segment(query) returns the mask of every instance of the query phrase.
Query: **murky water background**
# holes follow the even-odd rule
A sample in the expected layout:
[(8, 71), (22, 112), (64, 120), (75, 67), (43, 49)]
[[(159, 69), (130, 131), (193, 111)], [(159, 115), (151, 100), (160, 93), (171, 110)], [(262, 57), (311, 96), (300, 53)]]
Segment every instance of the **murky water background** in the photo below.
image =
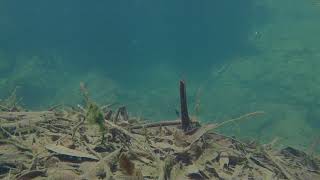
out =
[(90, 2), (82, 0), (78, 1), (55, 1), (31, 0), (23, 2), (15, 0), (0, 0), (0, 94), (2, 98), (6, 97), (14, 88), (18, 86), (18, 95), (23, 98), (23, 103), (33, 109), (42, 109), (58, 103), (75, 104), (80, 103), (79, 82), (85, 82), (92, 96), (101, 104), (117, 103), (127, 105), (130, 112), (135, 115), (140, 115), (155, 120), (176, 118), (175, 110), (178, 106), (178, 80), (184, 78), (187, 82), (190, 108), (190, 112), (202, 121), (218, 122), (250, 112), (261, 110), (265, 111), (266, 115), (234, 124), (222, 130), (226, 133), (248, 139), (256, 139), (267, 142), (278, 136), (281, 143), (307, 149), (320, 137), (319, 107), (320, 93), (320, 57), (319, 32), (320, 5), (317, 1), (285, 0), (281, 1), (265, 0), (257, 2), (252, 0), (232, 1), (205, 0), (201, 1), (183, 0), (130, 0)]

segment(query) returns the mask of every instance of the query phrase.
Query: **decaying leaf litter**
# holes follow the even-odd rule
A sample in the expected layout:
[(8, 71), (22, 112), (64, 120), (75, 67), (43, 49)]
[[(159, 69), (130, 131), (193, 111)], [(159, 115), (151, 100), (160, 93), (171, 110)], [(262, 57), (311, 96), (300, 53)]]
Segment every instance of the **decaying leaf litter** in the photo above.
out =
[(273, 142), (265, 145), (259, 145), (255, 142), (245, 143), (238, 140), (233, 137), (229, 137), (216, 133), (215, 129), (232, 122), (263, 114), (263, 112), (254, 112), (224, 122), (220, 124), (201, 124), (194, 119), (190, 119), (187, 111), (184, 81), (180, 81), (181, 119), (172, 121), (147, 122), (140, 118), (129, 116), (126, 107), (113, 108), (109, 105), (100, 107), (90, 99), (84, 84), (79, 85), (84, 98), (84, 106), (79, 105), (75, 107), (55, 106), (46, 111), (28, 111), (19, 106), (13, 93), (6, 101), (1, 101), (0, 124), (0, 179), (121, 179), (141, 180), (146, 179), (168, 180), (173, 179), (290, 179), (320, 179), (320, 159), (290, 147), (279, 150), (273, 149)]

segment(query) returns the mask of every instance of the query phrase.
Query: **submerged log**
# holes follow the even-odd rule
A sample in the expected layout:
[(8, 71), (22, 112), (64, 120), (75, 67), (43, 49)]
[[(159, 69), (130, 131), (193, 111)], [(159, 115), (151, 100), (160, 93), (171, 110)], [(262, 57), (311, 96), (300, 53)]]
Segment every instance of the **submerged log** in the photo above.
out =
[(188, 113), (187, 100), (186, 93), (186, 89), (185, 82), (182, 80), (180, 80), (180, 96), (181, 112), (181, 122), (182, 128), (186, 133), (190, 128), (191, 123)]

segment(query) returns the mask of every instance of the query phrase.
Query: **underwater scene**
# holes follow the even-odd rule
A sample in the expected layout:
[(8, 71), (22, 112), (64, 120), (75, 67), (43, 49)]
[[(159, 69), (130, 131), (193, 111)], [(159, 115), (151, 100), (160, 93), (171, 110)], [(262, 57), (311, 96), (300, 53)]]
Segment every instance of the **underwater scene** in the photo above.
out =
[[(102, 0), (98, 1), (32, 0), (25, 1), (9, 0), (0, 0), (0, 179), (195, 179), (316, 179), (320, 177), (320, 35), (320, 1), (314, 0), (246, 0), (236, 1), (200, 0)], [(12, 157), (18, 157), (19, 163), (12, 161)], [(292, 162), (296, 163), (296, 167), (291, 167)]]

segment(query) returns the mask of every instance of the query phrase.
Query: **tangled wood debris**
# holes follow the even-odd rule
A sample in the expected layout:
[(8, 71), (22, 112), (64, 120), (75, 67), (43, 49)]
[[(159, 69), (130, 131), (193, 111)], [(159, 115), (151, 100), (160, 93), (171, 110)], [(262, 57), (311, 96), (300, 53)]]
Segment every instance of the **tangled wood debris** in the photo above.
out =
[(216, 133), (215, 129), (230, 122), (236, 121), (258, 115), (263, 112), (252, 113), (218, 124), (203, 124), (189, 119), (187, 112), (183, 112), (187, 122), (183, 125), (180, 120), (149, 123), (142, 121), (138, 118), (129, 116), (124, 105), (115, 111), (109, 108), (100, 108), (104, 115), (103, 132), (99, 124), (93, 124), (85, 119), (88, 117), (88, 109), (80, 107), (65, 107), (55, 108), (55, 110), (34, 112), (21, 111), (8, 111), (13, 108), (2, 108), (0, 115), (0, 178), (7, 179), (117, 179), (128, 179), (137, 180), (148, 179), (152, 180), (189, 179), (320, 179), (320, 160), (294, 148), (288, 147), (279, 151), (272, 149), (272, 145), (259, 145), (252, 143), (247, 143)]

